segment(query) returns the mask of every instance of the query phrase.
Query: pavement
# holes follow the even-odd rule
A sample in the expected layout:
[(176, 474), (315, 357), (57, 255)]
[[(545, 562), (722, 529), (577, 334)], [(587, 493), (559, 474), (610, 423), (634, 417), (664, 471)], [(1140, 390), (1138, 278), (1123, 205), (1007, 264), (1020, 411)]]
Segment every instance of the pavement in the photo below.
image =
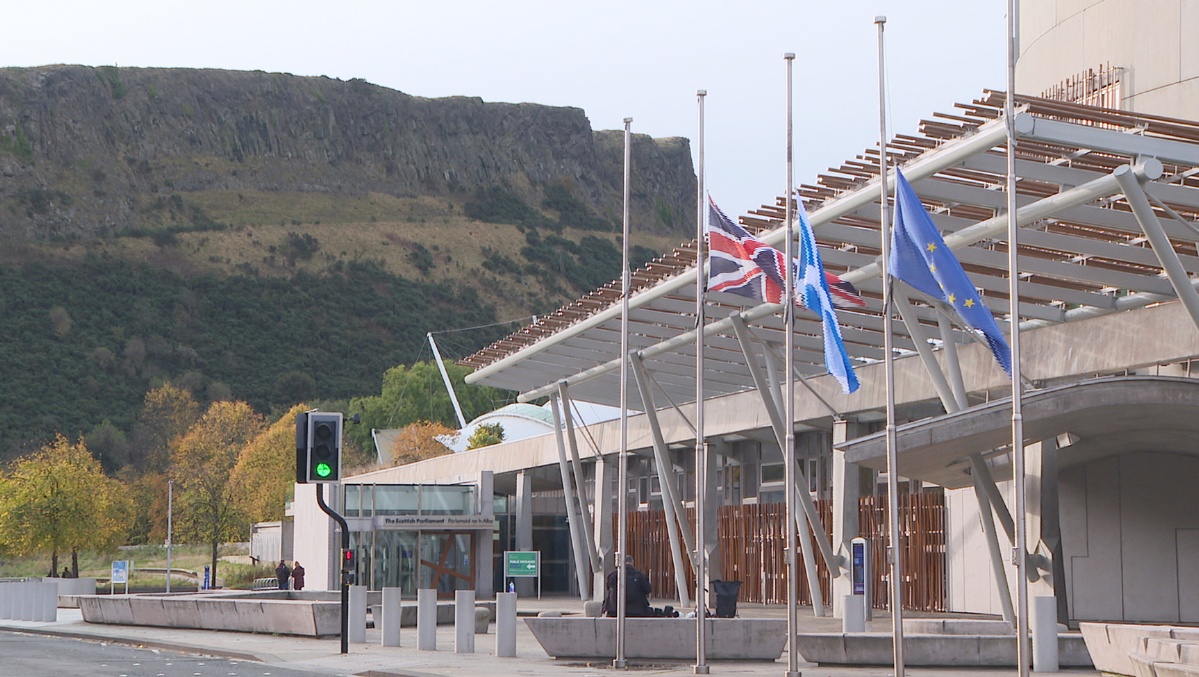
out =
[[(615, 670), (609, 661), (595, 662), (556, 660), (546, 654), (523, 622), (517, 622), (517, 657), (496, 657), (494, 623), (487, 634), (475, 635), (475, 654), (455, 653), (453, 625), (439, 626), (436, 651), (418, 651), (416, 628), (404, 628), (400, 647), (381, 647), (379, 630), (368, 628), (365, 643), (350, 643), (348, 654), (340, 654), (340, 638), (316, 638), (217, 631), (84, 623), (79, 610), (62, 608), (55, 623), (0, 620), (0, 631), (30, 633), (245, 660), (323, 675), (371, 677), (496, 677), (504, 674), (525, 677), (601, 677), (626, 672), (649, 676), (696, 675), (695, 662), (643, 661), (629, 660), (627, 670)], [(787, 651), (775, 662), (707, 661), (712, 675), (786, 675), (789, 664)], [(848, 667), (824, 667), (798, 660), (800, 673), (808, 677), (883, 677), (897, 673), (892, 666)], [(573, 598), (518, 599), (518, 616), (535, 616), (541, 611), (582, 614), (582, 601)], [(1017, 673), (1015, 669), (912, 668), (908, 667), (903, 673), (912, 677), (991, 676)], [(841, 632), (840, 619), (815, 617), (809, 607), (799, 609), (798, 632)], [(739, 604), (739, 616), (786, 618), (785, 606)], [(887, 632), (892, 624), (889, 615), (876, 612), (870, 629)], [(1099, 676), (1095, 670), (1067, 670), (1069, 677)]]

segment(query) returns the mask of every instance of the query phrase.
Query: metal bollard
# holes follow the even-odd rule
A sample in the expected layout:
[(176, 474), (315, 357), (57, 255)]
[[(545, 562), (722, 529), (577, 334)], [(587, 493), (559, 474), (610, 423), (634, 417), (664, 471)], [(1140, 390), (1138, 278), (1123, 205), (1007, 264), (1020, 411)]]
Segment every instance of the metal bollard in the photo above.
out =
[(349, 609), (348, 642), (366, 642), (365, 636), (366, 624), (366, 610), (367, 591), (366, 586), (352, 585), (349, 589)]
[(437, 637), (437, 598), (435, 589), (418, 589), (418, 650), (436, 651)]
[(382, 619), (375, 618), (376, 626), (381, 626), (381, 645), (387, 647), (401, 647), (401, 618), (402, 614), (401, 599), (401, 588), (395, 587), (384, 587), (382, 591), (382, 604), (381, 609)]
[(517, 603), (517, 593), (511, 593), (497, 593), (496, 598), (496, 657), (516, 657)]
[(456, 590), (455, 595), (455, 653), (474, 653), (474, 648), (475, 631), (474, 622), (475, 595), (473, 590)]

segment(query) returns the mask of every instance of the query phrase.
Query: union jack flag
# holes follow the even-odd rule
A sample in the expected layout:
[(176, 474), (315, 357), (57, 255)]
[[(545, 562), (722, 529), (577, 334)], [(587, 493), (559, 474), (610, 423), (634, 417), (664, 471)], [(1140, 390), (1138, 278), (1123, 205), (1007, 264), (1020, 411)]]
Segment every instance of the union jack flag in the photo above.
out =
[[(708, 228), (709, 266), (708, 291), (731, 293), (761, 302), (782, 303), (785, 286), (783, 275), (784, 253), (766, 244), (735, 223), (718, 208), (713, 199), (709, 197), (710, 214)], [(825, 272), (831, 298), (834, 306), (840, 308), (862, 308), (866, 305), (856, 288), (850, 283), (833, 274)], [(802, 295), (796, 295), (796, 304), (803, 305)], [(798, 269), (794, 268), (792, 279), (798, 279)], [(792, 266), (798, 266), (797, 260)]]

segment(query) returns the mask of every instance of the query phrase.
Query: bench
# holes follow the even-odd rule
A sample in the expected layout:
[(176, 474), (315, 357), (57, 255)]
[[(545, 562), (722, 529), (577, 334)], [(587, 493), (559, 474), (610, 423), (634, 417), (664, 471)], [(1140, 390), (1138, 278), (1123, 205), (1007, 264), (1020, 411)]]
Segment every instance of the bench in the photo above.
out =
[[(555, 658), (615, 659), (617, 619), (571, 616), (524, 618), (526, 624), (547, 654)], [(786, 644), (787, 624), (786, 619), (706, 618), (707, 658), (714, 660), (752, 660), (775, 661), (780, 657)], [(683, 660), (696, 658), (696, 618), (626, 618), (625, 623), (625, 658)]]

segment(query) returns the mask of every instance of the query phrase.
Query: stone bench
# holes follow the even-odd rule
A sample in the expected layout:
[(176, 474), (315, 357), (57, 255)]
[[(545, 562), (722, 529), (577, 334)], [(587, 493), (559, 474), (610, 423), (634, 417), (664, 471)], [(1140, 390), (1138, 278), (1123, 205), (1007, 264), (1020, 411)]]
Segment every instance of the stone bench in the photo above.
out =
[[(568, 616), (524, 618), (525, 622), (546, 653), (555, 658), (615, 659), (617, 619)], [(706, 657), (713, 660), (754, 660), (775, 661), (780, 657), (786, 644), (787, 624), (785, 619), (706, 618), (708, 647)], [(687, 660), (696, 658), (696, 618), (626, 618), (625, 657), (635, 659)]]
[[(1194, 643), (1199, 644), (1199, 627), (1116, 623), (1081, 622), (1079, 626), (1097, 671), (1118, 675), (1138, 675), (1138, 667), (1144, 668), (1146, 657), (1159, 655), (1167, 643), (1157, 640), (1179, 640), (1179, 655), (1183, 665), (1190, 661), (1197, 651), (1185, 645)], [(1140, 656), (1138, 660), (1133, 659), (1134, 654)], [(1184, 671), (1175, 674), (1189, 674)]]
[(215, 593), (178, 595), (83, 595), (78, 597), (83, 620), (90, 623), (221, 630), (320, 637), (340, 634), (340, 602), (304, 599), (256, 599), (244, 596), (224, 596)]
[[(1015, 635), (1009, 631), (1007, 635), (986, 635), (937, 633), (904, 635), (905, 664), (912, 666), (973, 667), (1013, 667), (1017, 664)], [(806, 661), (826, 665), (891, 665), (893, 661), (893, 642), (891, 633), (803, 633), (796, 637), (796, 648)], [(1059, 663), (1061, 667), (1092, 667), (1092, 661), (1081, 634), (1059, 634)]]

